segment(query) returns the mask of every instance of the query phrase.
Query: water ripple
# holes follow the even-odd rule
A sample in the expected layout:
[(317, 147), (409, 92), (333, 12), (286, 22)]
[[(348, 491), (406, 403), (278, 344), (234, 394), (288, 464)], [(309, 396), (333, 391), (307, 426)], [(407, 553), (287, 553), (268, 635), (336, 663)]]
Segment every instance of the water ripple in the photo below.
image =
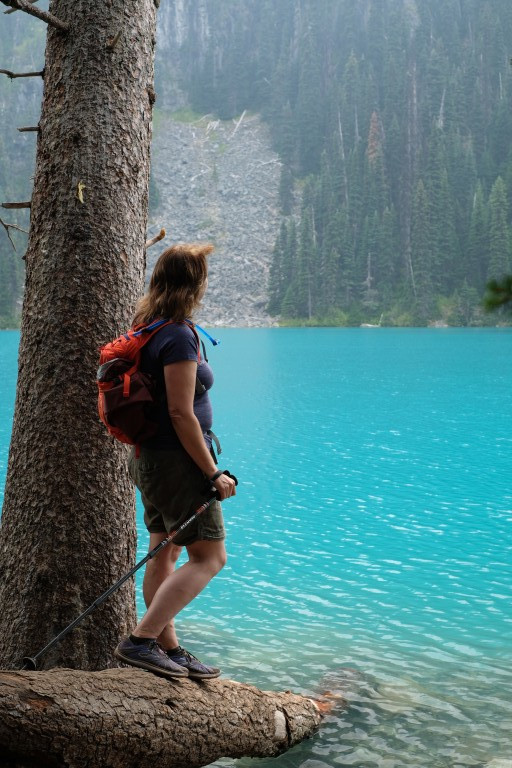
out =
[[(223, 461), (240, 476), (237, 499), (224, 504), (229, 564), (178, 620), (180, 637), (192, 651), (221, 666), (225, 675), (269, 689), (292, 689), (311, 696), (329, 690), (347, 699), (325, 719), (316, 736), (273, 761), (219, 760), (214, 766), (293, 768), (371, 768), (502, 768), (498, 761), (512, 761), (512, 587), (511, 550), (512, 498), (510, 459), (512, 444), (512, 334), (509, 330), (437, 331), (380, 329), (378, 334), (362, 334), (356, 329), (227, 329), (215, 358), (216, 384), (213, 394), (217, 431), (223, 437)], [(139, 514), (140, 556), (146, 551), (147, 537)], [(250, 371), (246, 381), (240, 385), (240, 371)], [(137, 590), (139, 609), (143, 610), (139, 580)]]

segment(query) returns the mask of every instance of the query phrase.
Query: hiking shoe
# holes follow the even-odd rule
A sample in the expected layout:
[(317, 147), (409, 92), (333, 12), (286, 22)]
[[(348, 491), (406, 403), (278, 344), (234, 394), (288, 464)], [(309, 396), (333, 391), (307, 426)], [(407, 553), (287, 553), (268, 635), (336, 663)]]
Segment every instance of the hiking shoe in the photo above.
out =
[(119, 644), (114, 652), (115, 657), (129, 665), (141, 668), (169, 678), (188, 677), (188, 673), (185, 667), (174, 662), (154, 639), (149, 639), (147, 643), (139, 644), (135, 644), (127, 636)]
[(182, 668), (188, 671), (188, 676), (193, 679), (210, 679), (218, 677), (221, 673), (221, 670), (215, 667), (204, 664), (180, 645), (178, 648), (166, 652), (167, 657), (173, 662)]

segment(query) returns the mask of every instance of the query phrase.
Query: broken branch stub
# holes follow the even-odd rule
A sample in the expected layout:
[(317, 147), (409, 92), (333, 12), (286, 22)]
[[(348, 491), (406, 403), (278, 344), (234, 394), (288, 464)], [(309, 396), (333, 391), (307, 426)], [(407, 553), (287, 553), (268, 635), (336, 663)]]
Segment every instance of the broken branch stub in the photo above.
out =
[(31, 208), (31, 202), (29, 201), (25, 201), (23, 202), (19, 202), (3, 203), (2, 202), (1, 207), (7, 209), (16, 209)]
[(4, 74), (11, 79), (19, 78), (32, 77), (44, 77), (44, 70), (34, 72), (20, 73), (16, 73), (9, 70), (0, 69), (0, 74)]
[(160, 241), (165, 237), (166, 233), (165, 229), (162, 228), (158, 234), (152, 238), (146, 241), (145, 245), (145, 249), (147, 249), (153, 245)]

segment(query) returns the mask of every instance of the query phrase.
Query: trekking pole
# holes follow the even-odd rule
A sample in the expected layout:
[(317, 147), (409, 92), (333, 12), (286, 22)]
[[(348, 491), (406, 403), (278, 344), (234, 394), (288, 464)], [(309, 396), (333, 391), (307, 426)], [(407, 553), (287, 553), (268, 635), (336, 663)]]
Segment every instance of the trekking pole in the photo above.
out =
[[(213, 502), (218, 498), (218, 491), (209, 500), (205, 502), (186, 520), (174, 531), (172, 532), (147, 554), (141, 561), (131, 568), (128, 572), (93, 602), (90, 606), (37, 653), (32, 657), (24, 657), (22, 670), (37, 670), (37, 660), (71, 631), (107, 599), (134, 574), (160, 551), (175, 539), (176, 536), (201, 514), (208, 509)], [(223, 472), (233, 479), (236, 486), (238, 482), (236, 477), (227, 471)]]

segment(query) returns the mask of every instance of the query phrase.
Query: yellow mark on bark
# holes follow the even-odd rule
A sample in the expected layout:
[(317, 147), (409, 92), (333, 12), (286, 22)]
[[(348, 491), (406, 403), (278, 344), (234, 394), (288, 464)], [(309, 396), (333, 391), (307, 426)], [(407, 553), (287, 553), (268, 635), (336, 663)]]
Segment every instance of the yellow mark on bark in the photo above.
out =
[(83, 204), (84, 202), (83, 190), (87, 187), (86, 186), (82, 181), (79, 181), (77, 187), (77, 197), (79, 201)]

